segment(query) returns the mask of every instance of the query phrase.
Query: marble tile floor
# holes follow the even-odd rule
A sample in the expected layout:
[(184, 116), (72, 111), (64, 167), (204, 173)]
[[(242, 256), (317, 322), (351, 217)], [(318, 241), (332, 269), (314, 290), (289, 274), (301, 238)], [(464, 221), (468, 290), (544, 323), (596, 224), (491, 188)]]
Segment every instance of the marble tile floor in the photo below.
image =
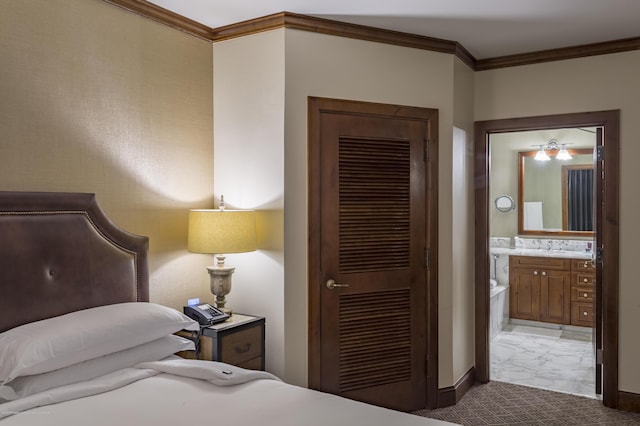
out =
[(567, 331), (517, 325), (507, 325), (490, 343), (490, 380), (505, 382), (595, 398), (594, 370), (595, 366), (591, 334), (579, 331)]

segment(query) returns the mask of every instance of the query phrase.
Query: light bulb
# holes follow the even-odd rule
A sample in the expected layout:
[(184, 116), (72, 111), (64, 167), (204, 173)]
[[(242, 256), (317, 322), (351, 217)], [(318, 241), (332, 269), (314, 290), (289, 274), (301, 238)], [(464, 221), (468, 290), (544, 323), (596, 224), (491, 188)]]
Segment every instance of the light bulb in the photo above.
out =
[(549, 161), (550, 159), (550, 158), (544, 150), (544, 149), (541, 148), (537, 153), (534, 158), (534, 160), (539, 161)]
[(561, 160), (570, 160), (573, 158), (572, 157), (566, 149), (564, 144), (556, 156), (556, 159)]

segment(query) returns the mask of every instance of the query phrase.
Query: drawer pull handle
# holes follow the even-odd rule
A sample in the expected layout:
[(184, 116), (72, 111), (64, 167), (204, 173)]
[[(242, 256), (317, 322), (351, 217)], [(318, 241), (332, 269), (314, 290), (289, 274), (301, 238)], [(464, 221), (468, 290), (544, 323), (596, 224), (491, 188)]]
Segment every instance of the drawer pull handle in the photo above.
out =
[(544, 270), (542, 273), (543, 276), (546, 276), (546, 272)]
[(586, 283), (589, 281), (587, 280), (589, 279), (585, 278), (582, 280)]
[(538, 275), (538, 271), (534, 271), (533, 273), (534, 275)]
[(237, 354), (241, 354), (245, 353), (249, 351), (251, 347), (251, 343), (248, 343), (242, 346), (235, 346), (235, 351)]
[(587, 311), (583, 312), (583, 316), (587, 316), (589, 314), (586, 312)]
[(585, 299), (586, 298), (588, 297), (588, 294), (586, 293), (583, 294)]
[(589, 260), (588, 260), (584, 262), (584, 268), (588, 268), (590, 266), (588, 266), (591, 261)]

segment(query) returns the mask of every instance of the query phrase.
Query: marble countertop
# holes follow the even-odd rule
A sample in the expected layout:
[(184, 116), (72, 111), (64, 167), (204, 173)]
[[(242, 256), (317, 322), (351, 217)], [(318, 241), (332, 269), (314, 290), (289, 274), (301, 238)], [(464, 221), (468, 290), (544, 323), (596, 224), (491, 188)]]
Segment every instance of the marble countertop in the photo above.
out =
[(489, 251), (493, 254), (501, 254), (523, 256), (551, 257), (558, 258), (588, 259), (592, 258), (592, 252), (561, 250), (532, 249), (528, 248), (512, 248), (490, 247)]

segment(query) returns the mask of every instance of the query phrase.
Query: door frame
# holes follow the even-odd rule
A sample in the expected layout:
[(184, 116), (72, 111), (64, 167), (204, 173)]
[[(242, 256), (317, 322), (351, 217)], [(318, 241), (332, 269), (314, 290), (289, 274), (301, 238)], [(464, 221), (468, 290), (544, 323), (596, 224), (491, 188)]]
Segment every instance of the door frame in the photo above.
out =
[(476, 380), (481, 383), (487, 383), (489, 379), (489, 320), (490, 310), (489, 287), (489, 205), (489, 173), (490, 169), (489, 134), (521, 131), (600, 126), (604, 128), (604, 193), (605, 201), (602, 205), (604, 222), (600, 225), (605, 249), (603, 263), (598, 266), (602, 268), (602, 300), (595, 300), (602, 308), (602, 343), (603, 347), (602, 366), (603, 383), (602, 387), (603, 405), (612, 408), (618, 408), (618, 389), (619, 267), (619, 110), (601, 111), (479, 121), (475, 123), (474, 157), (475, 207), (476, 224), (475, 231), (475, 314)]
[(426, 408), (436, 408), (438, 396), (438, 277), (437, 269), (438, 259), (437, 241), (438, 237), (438, 127), (437, 112), (434, 120), (434, 109), (408, 106), (316, 97), (309, 96), (308, 101), (308, 313), (308, 386), (313, 389), (319, 389), (321, 382), (321, 365), (320, 360), (321, 334), (320, 293), (324, 284), (320, 280), (321, 273), (320, 202), (320, 149), (321, 115), (325, 112), (359, 114), (373, 116), (425, 120), (434, 138), (425, 142), (427, 166), (425, 172), (425, 218), (426, 239), (429, 261), (425, 272), (426, 294), (425, 331), (425, 357)]

